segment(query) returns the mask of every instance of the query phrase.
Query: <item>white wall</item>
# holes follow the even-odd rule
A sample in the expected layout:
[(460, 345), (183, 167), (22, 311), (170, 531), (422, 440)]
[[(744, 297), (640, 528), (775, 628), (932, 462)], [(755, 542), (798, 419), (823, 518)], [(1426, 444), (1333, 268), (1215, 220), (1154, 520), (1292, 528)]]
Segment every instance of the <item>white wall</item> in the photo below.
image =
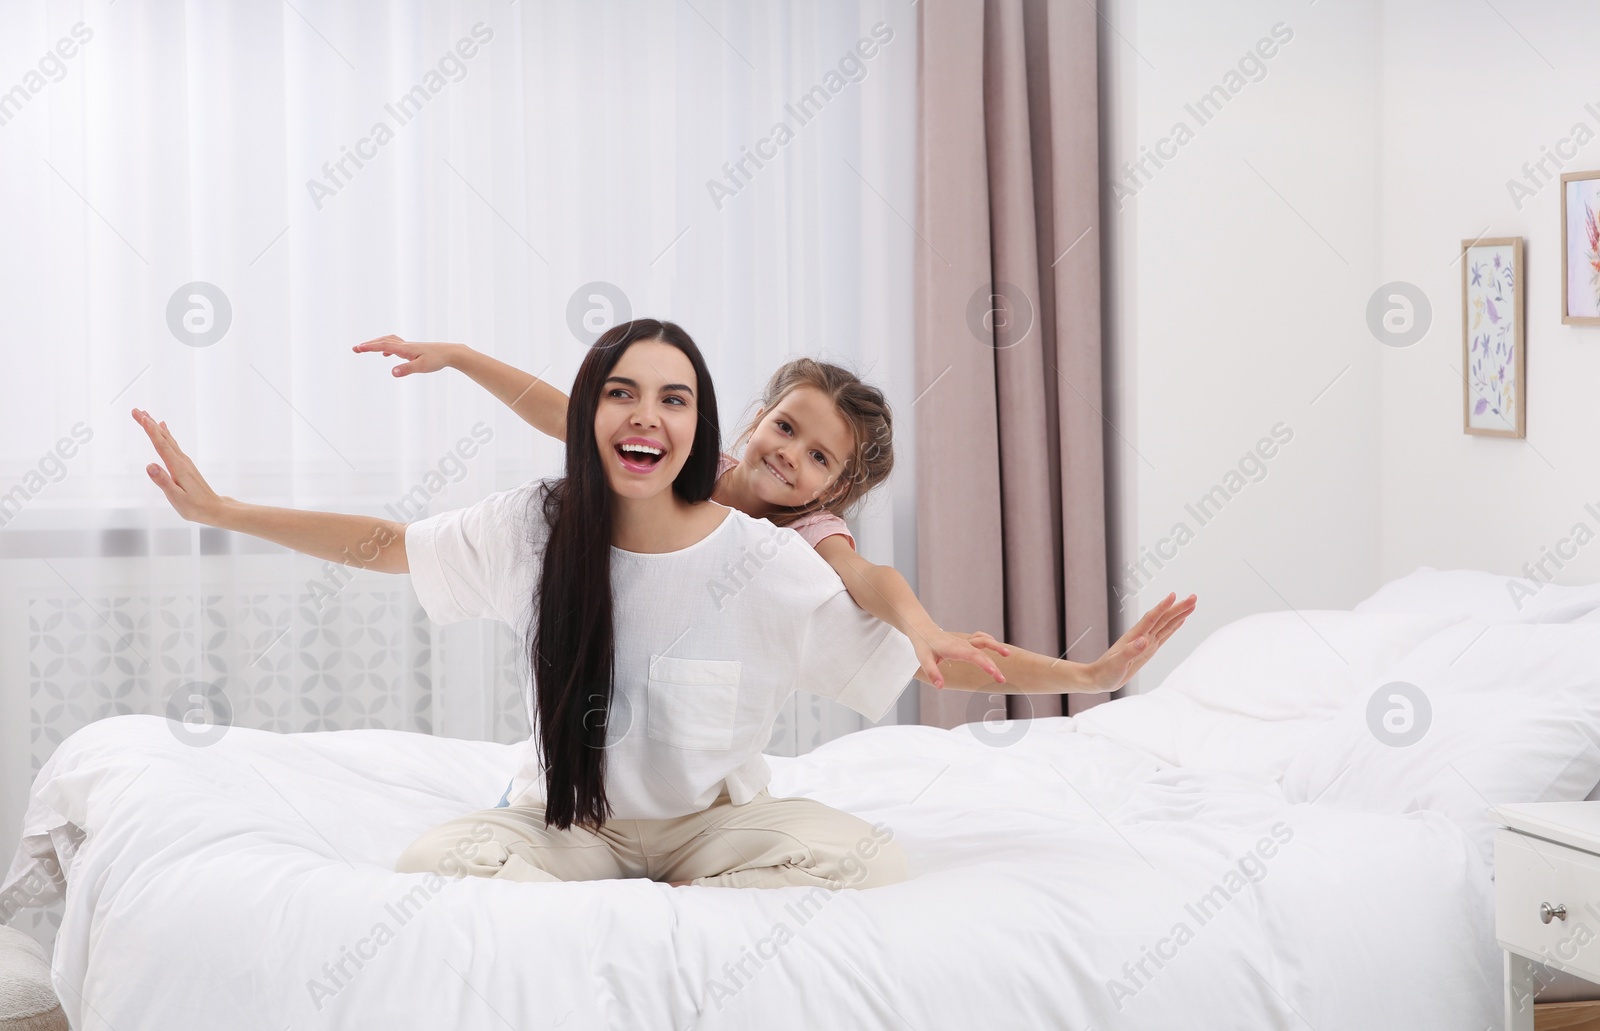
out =
[[(1153, 553), (1180, 520), (1196, 534), (1158, 569), (1150, 562), (1118, 630), (1170, 590), (1200, 594), (1201, 610), (1141, 677), (1147, 691), (1211, 630), (1244, 614), (1270, 609), (1350, 606), (1383, 582), (1425, 565), (1527, 575), (1573, 584), (1600, 581), (1600, 409), (1590, 400), (1600, 379), (1600, 329), (1562, 326), (1560, 317), (1560, 172), (1600, 168), (1600, 84), (1583, 78), (1600, 7), (1568, 0), (1494, 8), (1435, 0), (1289, 7), (1252, 1), (1197, 7), (1166, 0), (1121, 0), (1102, 9), (1104, 172), (1109, 182), (1183, 120), (1195, 133), (1162, 168), (1146, 167), (1131, 198), (1106, 195), (1104, 229), (1109, 320), (1108, 455), (1123, 516), (1112, 545), (1119, 564)], [(1471, 437), (1462, 432), (1459, 241), (1481, 236), (1525, 238), (1527, 374), (1527, 440)], [(1423, 339), (1403, 349), (1380, 344), (1366, 326), (1366, 304), (1377, 287), (1393, 280), (1416, 284), (1431, 302), (1432, 321)], [(1187, 508), (1279, 420), (1293, 428), (1294, 439), (1205, 526)], [(1187, 109), (1281, 21), (1294, 35), (1204, 126)], [(1512, 181), (1535, 191), (1514, 196)]]
[[(1350, 607), (1379, 583), (1381, 437), (1380, 377), (1387, 350), (1366, 330), (1365, 305), (1380, 279), (1379, 10), (1375, 2), (1309, 6), (1248, 2), (1194, 5), (1165, 0), (1120, 0), (1102, 7), (1103, 169), (1109, 187), (1103, 206), (1109, 323), (1108, 460), (1123, 519), (1115, 529), (1113, 579), (1134, 592), (1113, 629), (1118, 632), (1169, 591), (1199, 594), (1198, 612), (1138, 679), (1148, 691), (1210, 631), (1245, 614), (1272, 609)], [(1190, 108), (1216, 86), (1235, 91), (1204, 119)], [(1276, 426), (1287, 440), (1260, 462), (1246, 457)], [(1123, 164), (1164, 150), (1163, 167), (1148, 163), (1129, 185)], [(1217, 485), (1228, 493), (1203, 519), (1190, 508)], [(1143, 572), (1129, 575), (1122, 563), (1142, 561)]]
[[(1576, 1), (1490, 6), (1420, 1), (1385, 5), (1382, 23), (1382, 272), (1387, 279), (1415, 281), (1434, 303), (1434, 325), (1421, 343), (1383, 356), (1382, 573), (1389, 578), (1417, 566), (1474, 567), (1512, 576), (1583, 523), (1590, 533), (1600, 532), (1600, 521), (1584, 505), (1600, 506), (1600, 413), (1594, 398), (1600, 383), (1600, 329), (1560, 324), (1560, 186), (1558, 180), (1517, 205), (1506, 181), (1527, 182), (1522, 166), (1552, 154), (1581, 122), (1591, 139), (1600, 133), (1600, 86), (1588, 64), (1600, 26), (1600, 6)], [(1461, 303), (1458, 265), (1450, 264), (1462, 241), (1479, 235), (1524, 237), (1526, 284), (1527, 440), (1470, 437), (1461, 432)], [(1600, 545), (1590, 543), (1560, 569), (1546, 565), (1558, 583), (1600, 582)], [(1565, 163), (1567, 172), (1600, 168), (1600, 143), (1590, 142)], [(1544, 167), (1557, 178), (1562, 170), (1552, 162)]]

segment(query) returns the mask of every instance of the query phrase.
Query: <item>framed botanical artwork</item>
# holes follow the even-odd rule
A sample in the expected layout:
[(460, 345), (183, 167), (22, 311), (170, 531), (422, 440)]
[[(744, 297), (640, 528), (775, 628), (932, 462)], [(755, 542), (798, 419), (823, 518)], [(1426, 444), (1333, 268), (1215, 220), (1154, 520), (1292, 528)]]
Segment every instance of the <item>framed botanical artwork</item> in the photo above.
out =
[(1578, 325), (1600, 325), (1600, 170), (1562, 174), (1562, 323)]
[(1525, 435), (1525, 378), (1523, 241), (1520, 237), (1462, 240), (1464, 433), (1521, 438)]

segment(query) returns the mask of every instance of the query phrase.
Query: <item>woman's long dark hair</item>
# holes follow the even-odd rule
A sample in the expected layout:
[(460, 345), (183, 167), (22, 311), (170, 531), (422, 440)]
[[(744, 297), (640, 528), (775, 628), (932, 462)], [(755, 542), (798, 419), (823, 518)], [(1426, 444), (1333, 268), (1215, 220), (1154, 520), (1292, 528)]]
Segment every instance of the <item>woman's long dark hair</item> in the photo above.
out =
[(574, 823), (596, 829), (612, 815), (604, 784), (607, 732), (613, 689), (613, 603), (611, 587), (611, 492), (594, 425), (604, 383), (628, 347), (639, 341), (659, 341), (680, 349), (690, 360), (696, 375), (697, 426), (691, 453), (672, 485), (673, 492), (691, 504), (708, 500), (713, 492), (720, 452), (718, 413), (712, 379), (699, 350), (688, 334), (672, 322), (639, 319), (613, 326), (596, 341), (578, 370), (567, 409), (565, 478), (548, 484), (536, 501), (549, 528), (537, 593), (529, 656), (534, 677), (539, 738), (547, 788), (545, 825), (565, 830)]

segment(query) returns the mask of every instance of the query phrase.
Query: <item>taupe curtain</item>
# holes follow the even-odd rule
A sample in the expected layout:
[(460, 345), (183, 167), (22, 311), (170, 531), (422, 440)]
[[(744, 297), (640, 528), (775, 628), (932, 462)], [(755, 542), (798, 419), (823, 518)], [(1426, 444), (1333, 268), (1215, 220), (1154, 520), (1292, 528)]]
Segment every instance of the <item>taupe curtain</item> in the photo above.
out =
[[(1102, 380), (1096, 13), (1092, 4), (1036, 0), (922, 0), (921, 11), (916, 351), (919, 596), (934, 619), (950, 630), (989, 632), (1033, 652), (1090, 662), (1106, 649), (1109, 639)], [(921, 686), (921, 723), (950, 728), (1005, 706), (1012, 717), (1070, 715), (1109, 697), (1102, 694), (990, 696)]]

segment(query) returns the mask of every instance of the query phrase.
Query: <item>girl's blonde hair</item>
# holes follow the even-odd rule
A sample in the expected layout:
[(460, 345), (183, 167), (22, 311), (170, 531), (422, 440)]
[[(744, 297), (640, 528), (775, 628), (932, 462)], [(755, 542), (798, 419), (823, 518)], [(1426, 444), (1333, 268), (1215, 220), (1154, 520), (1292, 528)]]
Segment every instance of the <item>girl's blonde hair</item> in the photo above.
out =
[[(882, 392), (842, 367), (802, 356), (785, 364), (776, 371), (766, 385), (758, 402), (764, 415), (771, 412), (789, 393), (800, 387), (811, 387), (826, 396), (851, 428), (855, 444), (842, 469), (826, 492), (826, 500), (816, 499), (806, 505), (779, 509), (766, 518), (783, 527), (808, 514), (823, 509), (841, 517), (888, 477), (893, 468), (892, 411)], [(741, 450), (760, 420), (752, 420), (741, 432), (734, 446)]]

